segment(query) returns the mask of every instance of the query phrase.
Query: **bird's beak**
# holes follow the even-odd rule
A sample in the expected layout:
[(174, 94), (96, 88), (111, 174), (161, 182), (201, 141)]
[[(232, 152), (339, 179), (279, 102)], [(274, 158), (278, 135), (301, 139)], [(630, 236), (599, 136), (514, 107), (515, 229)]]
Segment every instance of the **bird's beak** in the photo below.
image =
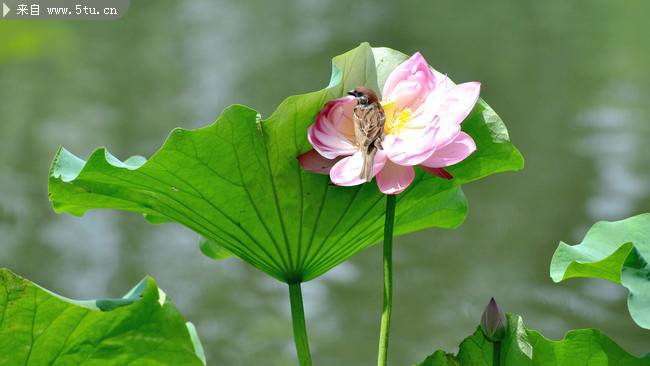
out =
[(348, 91), (347, 94), (352, 96), (356, 96), (355, 93), (355, 92), (353, 89), (352, 91)]

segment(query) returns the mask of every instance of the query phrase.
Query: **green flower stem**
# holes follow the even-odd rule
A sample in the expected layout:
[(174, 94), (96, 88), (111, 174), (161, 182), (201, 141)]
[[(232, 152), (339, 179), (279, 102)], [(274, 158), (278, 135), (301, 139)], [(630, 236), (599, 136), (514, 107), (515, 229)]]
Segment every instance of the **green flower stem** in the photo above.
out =
[(390, 324), (392, 308), (392, 252), (393, 230), (395, 218), (396, 199), (396, 195), (387, 195), (384, 232), (383, 257), (384, 290), (383, 297), (383, 307), (381, 321), (378, 357), (378, 366), (387, 366), (387, 358), (389, 338)]
[(499, 341), (495, 341), (497, 342), (493, 342), (493, 366), (500, 366), (501, 362), (500, 363), (501, 346), (501, 342)]
[(296, 348), (300, 366), (312, 366), (312, 361), (310, 352), (304, 313), (301, 287), (301, 283), (290, 283), (289, 288), (291, 311), (293, 327), (293, 331)]

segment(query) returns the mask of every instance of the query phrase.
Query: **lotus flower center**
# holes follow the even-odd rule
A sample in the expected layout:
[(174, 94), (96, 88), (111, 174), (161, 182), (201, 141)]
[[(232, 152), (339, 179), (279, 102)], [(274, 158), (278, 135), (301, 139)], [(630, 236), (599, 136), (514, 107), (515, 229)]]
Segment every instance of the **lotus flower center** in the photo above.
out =
[(402, 128), (408, 123), (412, 116), (412, 112), (410, 108), (405, 108), (398, 110), (394, 102), (382, 102), (382, 106), (384, 110), (386, 118), (385, 123), (385, 134), (391, 134), (395, 135), (399, 133)]

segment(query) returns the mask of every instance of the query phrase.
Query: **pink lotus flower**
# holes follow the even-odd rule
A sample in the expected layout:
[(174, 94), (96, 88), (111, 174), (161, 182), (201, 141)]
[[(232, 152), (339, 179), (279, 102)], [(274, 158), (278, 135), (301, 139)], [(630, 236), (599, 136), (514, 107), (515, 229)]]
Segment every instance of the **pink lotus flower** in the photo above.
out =
[[(480, 82), (471, 82), (455, 85), (445, 75), (431, 71), (426, 61), (420, 53), (416, 53), (389, 74), (383, 89), (381, 104), (386, 116), (384, 131), (383, 149), (378, 151), (374, 160), (373, 172), (380, 191), (386, 194), (399, 194), (411, 184), (415, 175), (414, 166), (418, 165), (427, 172), (451, 180), (451, 175), (443, 169), (463, 160), (476, 150), (476, 144), (470, 136), (461, 130), (461, 124), (477, 102), (480, 90)], [(363, 160), (359, 147), (355, 145), (353, 110), (357, 103), (354, 97), (347, 96), (327, 102), (308, 130), (308, 138), (314, 149), (298, 157), (304, 169), (323, 174), (328, 174), (335, 185), (348, 186), (361, 184), (367, 181), (360, 178)]]

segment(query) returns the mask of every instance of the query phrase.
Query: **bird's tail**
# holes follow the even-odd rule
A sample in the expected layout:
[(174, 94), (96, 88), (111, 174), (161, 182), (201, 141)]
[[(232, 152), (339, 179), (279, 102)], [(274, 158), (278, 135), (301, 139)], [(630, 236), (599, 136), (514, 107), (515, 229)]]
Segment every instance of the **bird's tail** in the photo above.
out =
[(366, 180), (367, 182), (371, 181), (374, 175), (374, 160), (377, 150), (377, 149), (372, 146), (368, 149), (367, 153), (363, 154), (363, 164), (362, 169), (360, 174), (360, 178)]

